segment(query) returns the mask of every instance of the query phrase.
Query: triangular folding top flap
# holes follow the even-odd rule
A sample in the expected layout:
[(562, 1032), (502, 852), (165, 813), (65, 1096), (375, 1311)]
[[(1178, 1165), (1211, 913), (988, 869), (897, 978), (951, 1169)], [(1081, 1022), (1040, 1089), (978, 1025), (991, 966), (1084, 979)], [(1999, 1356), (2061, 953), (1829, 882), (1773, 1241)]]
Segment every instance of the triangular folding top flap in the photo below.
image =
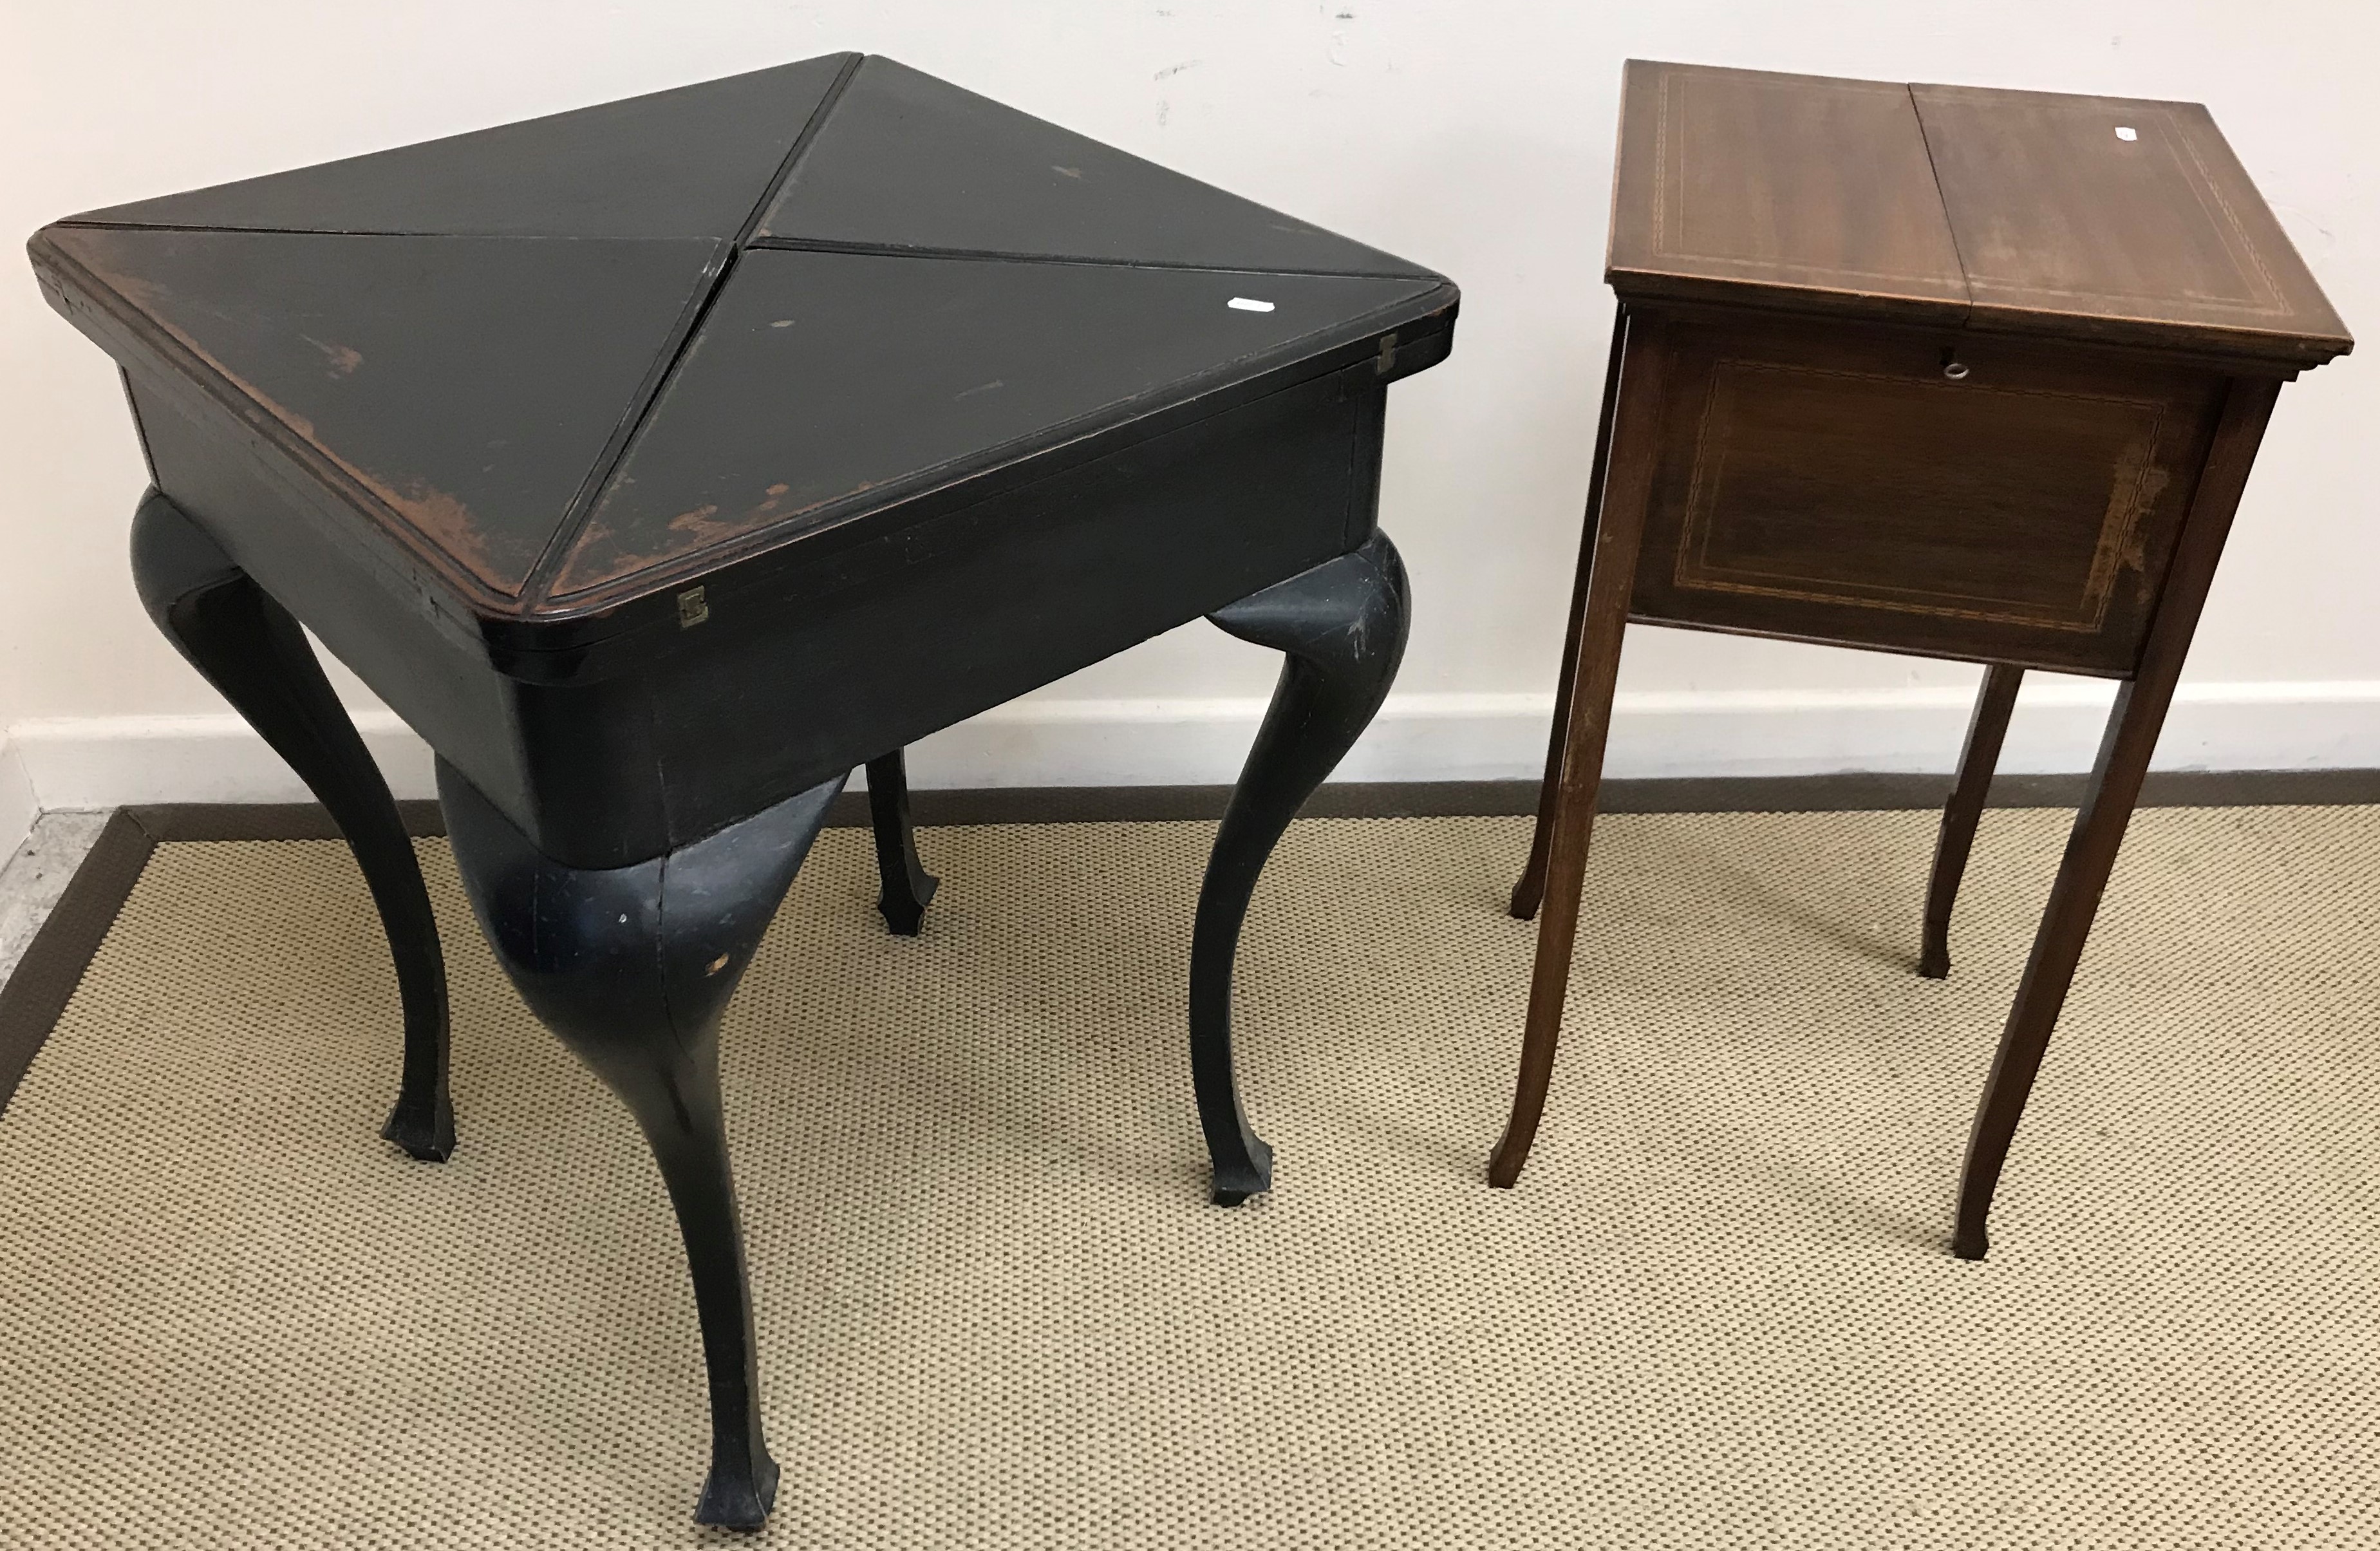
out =
[(223, 381), (279, 421), (289, 438), (344, 472), (458, 567), (502, 594), (516, 595), (628, 420), (642, 406), (732, 248), (722, 241), (373, 236), (51, 227), (46, 239)]
[(91, 212), (70, 219), (102, 224), (297, 232), (735, 238), (745, 229), (812, 115), (854, 55), (837, 55), (255, 178)]
[(581, 591), (768, 529), (817, 527), (855, 498), (873, 502), (1042, 450), (1125, 416), (1157, 409), (1220, 382), (1257, 375), (1275, 359), (1312, 356), (1395, 324), (1397, 311), (1448, 287), (1437, 278), (1246, 273), (1122, 265), (989, 262), (967, 259), (757, 248), (743, 252), (597, 504), (552, 589), (557, 595)]
[(1111, 262), (1368, 275), (1427, 274), (1423, 267), (1319, 228), (879, 56), (867, 57), (817, 132), (755, 234), (756, 239), (868, 248), (1078, 259)]

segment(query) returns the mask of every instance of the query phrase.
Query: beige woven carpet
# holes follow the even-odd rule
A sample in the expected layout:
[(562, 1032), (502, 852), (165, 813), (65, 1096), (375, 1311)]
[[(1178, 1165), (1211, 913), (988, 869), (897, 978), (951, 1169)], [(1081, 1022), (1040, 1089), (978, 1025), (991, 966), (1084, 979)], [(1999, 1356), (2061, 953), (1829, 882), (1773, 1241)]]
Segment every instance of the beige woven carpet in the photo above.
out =
[[(1207, 1207), (1181, 1026), (1187, 924), (1209, 826), (1150, 824), (929, 830), (923, 847), (945, 883), (921, 941), (882, 934), (864, 832), (825, 836), (729, 1014), (726, 1086), (757, 1285), (769, 1430), (784, 1475), (767, 1545), (814, 1547), (2342, 1546), (2380, 1545), (2380, 809), (2157, 810), (2139, 818), (2002, 1190), (1988, 1264), (1946, 1255), (1951, 1191), (1971, 1108), (2069, 819), (2058, 812), (1988, 815), (1942, 984), (1911, 974), (1929, 815), (1616, 817), (1600, 830), (1565, 1059), (1531, 1172), (1512, 1194), (1480, 1182), (1507, 1097), (1533, 932), (1498, 910), (1525, 838), (1517, 820), (1314, 821), (1296, 827), (1268, 874), (1243, 962), (1244, 1081), (1280, 1163), (1273, 1196), (1235, 1213)], [(0, 1125), (0, 1545), (650, 1546), (725, 1542), (688, 1522), (706, 1453), (698, 1335), (664, 1194), (624, 1112), (528, 1017), (476, 939), (442, 842), (421, 844), (453, 970), (460, 1150), (443, 1168), (404, 1161), (375, 1137), (396, 1065), (395, 989), (358, 878), (333, 844), (164, 844)]]

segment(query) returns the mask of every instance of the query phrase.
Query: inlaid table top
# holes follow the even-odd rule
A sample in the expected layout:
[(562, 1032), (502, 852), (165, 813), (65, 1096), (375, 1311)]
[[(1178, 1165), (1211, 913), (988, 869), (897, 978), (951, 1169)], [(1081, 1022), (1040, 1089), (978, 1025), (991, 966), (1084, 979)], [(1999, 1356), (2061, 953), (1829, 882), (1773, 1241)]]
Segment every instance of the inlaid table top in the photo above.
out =
[(840, 55), (453, 138), (78, 215), (39, 232), (30, 252), (55, 304), (115, 350), (201, 382), (350, 503), (368, 542), (424, 580), (433, 603), (480, 627), (538, 626), (516, 644), (545, 650), (680, 623), (674, 597), (687, 583), (834, 531), (847, 544), (1372, 356), (1397, 376), (1441, 357), (1457, 293), (1441, 276), (880, 57)]
[(1738, 303), (1949, 325), (1971, 330), (2204, 351), (2315, 366), (2350, 348), (2350, 334), (2202, 104), (1825, 78), (1641, 61), (1628, 62), (1606, 278), (1623, 298)]

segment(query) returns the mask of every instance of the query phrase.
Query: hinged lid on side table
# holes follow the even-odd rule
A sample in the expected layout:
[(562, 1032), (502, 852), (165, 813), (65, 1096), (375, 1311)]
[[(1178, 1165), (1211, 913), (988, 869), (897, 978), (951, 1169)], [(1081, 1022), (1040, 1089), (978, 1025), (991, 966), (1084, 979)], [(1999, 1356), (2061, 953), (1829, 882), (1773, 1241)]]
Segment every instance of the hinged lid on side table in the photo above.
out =
[(2317, 366), (2351, 348), (2349, 333), (2204, 106), (2192, 103), (1923, 85), (1910, 88), (1971, 296), (1967, 328), (2239, 355), (2281, 366)]
[(1956, 324), (1967, 315), (1968, 292), (1907, 87), (1887, 83), (1630, 61), (1627, 67), (1605, 278), (1622, 297), (1718, 302)]
[(1642, 61), (1628, 62), (1605, 278), (1624, 299), (1713, 302), (2235, 354), (2289, 366), (2315, 366), (2351, 347), (2350, 335), (2201, 104), (1823, 78)]

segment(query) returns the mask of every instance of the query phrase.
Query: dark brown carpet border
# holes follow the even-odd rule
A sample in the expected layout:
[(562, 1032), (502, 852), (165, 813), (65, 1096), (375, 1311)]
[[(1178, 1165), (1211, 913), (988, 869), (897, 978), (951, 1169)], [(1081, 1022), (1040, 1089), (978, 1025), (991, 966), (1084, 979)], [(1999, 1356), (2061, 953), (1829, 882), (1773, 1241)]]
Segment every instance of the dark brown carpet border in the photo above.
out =
[[(177, 804), (135, 806), (115, 813), (0, 992), (0, 1113), (59, 1016), (158, 842), (336, 839), (338, 833), (319, 804)], [(1603, 783), (1601, 806), (1613, 813), (1831, 812), (1937, 807), (1947, 797), (1949, 775), (1844, 772), (1819, 776), (1614, 780)], [(1193, 820), (1220, 818), (1232, 789), (1221, 785), (919, 790), (912, 794), (915, 820), (922, 828), (988, 824)], [(2380, 803), (2380, 769), (2296, 771), (2157, 772), (2143, 786), (2143, 806), (2323, 806)], [(1346, 782), (1323, 786), (1303, 811), (1315, 818), (1401, 818), (1522, 815), (1536, 810), (1537, 782)], [(2075, 806), (2082, 796), (2083, 775), (2002, 775), (1993, 782), (1991, 804), (2006, 807)], [(443, 835), (443, 817), (434, 800), (399, 804), (408, 831), (418, 836)], [(845, 793), (830, 811), (829, 826), (856, 828), (869, 822), (864, 794)]]
[[(1826, 812), (1936, 808), (1948, 797), (1948, 774), (1840, 773), (1811, 776), (1634, 779), (1605, 782), (1599, 807), (1611, 813)], [(1170, 821), (1220, 818), (1232, 788), (1220, 785), (920, 789), (912, 793), (913, 816), (920, 827), (1022, 823)], [(2380, 804), (2380, 769), (2153, 772), (2144, 784), (2142, 806), (2325, 806)], [(1325, 784), (1302, 811), (1314, 818), (1400, 818), (1524, 815), (1536, 811), (1539, 786), (1533, 781), (1342, 783)], [(338, 834), (319, 805), (179, 804), (127, 809), (155, 841), (334, 839)], [(2073, 807), (2081, 802), (2086, 777), (2077, 774), (1998, 776), (1989, 804), (2005, 807)], [(408, 831), (418, 836), (443, 835), (443, 818), (434, 800), (400, 803)], [(829, 827), (859, 827), (869, 822), (864, 794), (845, 793), (830, 810)]]
[(158, 838), (128, 809), (113, 814), (0, 990), (0, 1113), (4, 1113), (16, 1087), (69, 1000), (90, 962), (144, 868)]

